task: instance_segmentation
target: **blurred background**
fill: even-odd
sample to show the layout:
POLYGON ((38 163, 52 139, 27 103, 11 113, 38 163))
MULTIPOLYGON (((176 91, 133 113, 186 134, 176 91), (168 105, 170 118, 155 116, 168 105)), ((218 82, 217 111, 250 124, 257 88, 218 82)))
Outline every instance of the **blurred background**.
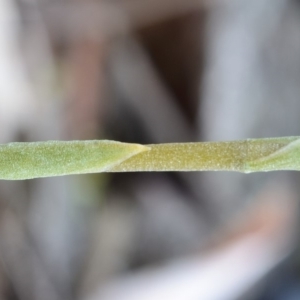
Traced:
MULTIPOLYGON (((292 135, 299 135, 300 121, 300 0, 132 0, 0 0, 0 142, 87 139, 108 139, 145 144, 150 143, 227 140, 292 135)), ((10 182, 0 181, 0 299, 11 300, 153 300, 293 300, 300 299, 299 176, 297 172, 280 172, 244 175, 235 173, 140 173, 83 175, 10 182)))

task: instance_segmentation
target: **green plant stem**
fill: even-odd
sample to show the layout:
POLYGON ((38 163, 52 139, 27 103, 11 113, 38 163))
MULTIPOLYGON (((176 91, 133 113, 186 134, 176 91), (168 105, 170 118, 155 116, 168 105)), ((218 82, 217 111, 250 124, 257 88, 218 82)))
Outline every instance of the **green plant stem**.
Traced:
POLYGON ((104 172, 119 163, 142 151, 148 150, 148 147, 137 144, 131 144, 105 140, 99 141, 95 140, 93 141, 55 141, 24 143, 13 143, 0 145, 0 179, 15 180, 54 176, 104 172))
POLYGON ((252 139, 239 141, 219 142, 181 143, 148 145, 131 144, 112 141, 72 141, 68 142, 58 141, 27 143, 13 143, 0 145, 0 179, 14 180, 19 179, 28 179, 42 177, 104 172, 127 172, 150 171, 236 171, 245 173, 281 170, 300 170, 300 137, 284 137, 282 138, 252 139))
POLYGON ((151 150, 137 154, 108 170, 112 172, 160 171, 236 171, 245 173, 266 171, 285 170, 300 170, 300 139, 297 137, 284 137, 282 138, 252 139, 239 141, 221 142, 178 143, 170 144, 147 145, 151 150))

